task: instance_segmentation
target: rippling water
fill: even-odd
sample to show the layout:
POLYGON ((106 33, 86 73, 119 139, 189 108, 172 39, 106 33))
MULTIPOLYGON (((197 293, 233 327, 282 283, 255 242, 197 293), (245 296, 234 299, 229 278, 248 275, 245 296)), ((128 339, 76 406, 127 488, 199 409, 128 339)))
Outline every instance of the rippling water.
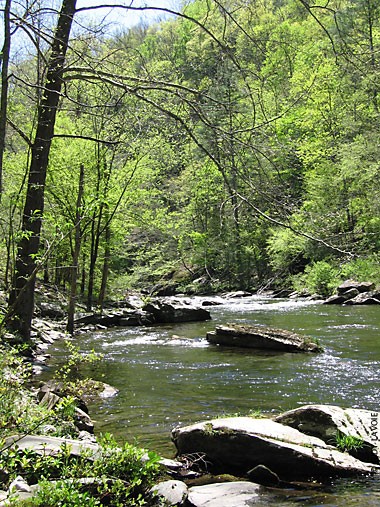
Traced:
MULTIPOLYGON (((380 310, 377 306, 355 307, 328 306, 317 303, 286 301, 250 297, 242 299, 225 301, 222 305, 210 307, 212 318, 211 322, 163 325, 141 328, 119 328, 88 334, 77 339, 83 350, 93 350, 104 353, 104 360, 90 372, 91 376, 105 381, 121 390, 117 397, 90 404, 90 411, 97 424, 97 432, 112 432, 118 439, 132 441, 168 456, 173 455, 175 449, 170 442, 170 432, 173 427, 225 414, 247 413, 254 410, 272 414, 310 403, 332 404, 379 411, 380 310), (227 322, 268 325, 294 331, 317 340, 325 348, 322 354, 273 353, 239 349, 227 349, 209 345, 205 338, 207 331, 214 329, 216 324, 227 322)), ((380 482, 372 479, 368 482, 340 482, 330 491, 306 496, 272 497, 275 505, 364 505, 368 507, 380 504, 380 482)), ((58 359, 60 344, 55 344, 58 359)))

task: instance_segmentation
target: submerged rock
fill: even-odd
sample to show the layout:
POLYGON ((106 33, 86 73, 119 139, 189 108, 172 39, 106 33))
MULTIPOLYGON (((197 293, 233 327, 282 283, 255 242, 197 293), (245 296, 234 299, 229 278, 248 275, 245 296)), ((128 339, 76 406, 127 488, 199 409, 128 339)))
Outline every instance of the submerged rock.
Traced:
POLYGON ((215 331, 207 333, 207 339, 210 343, 218 345, 269 350, 289 352, 319 352, 322 350, 320 346, 310 340, 295 333, 285 330, 261 326, 253 326, 233 325, 229 324, 216 327, 215 331))
POLYGON ((371 473, 375 467, 370 464, 360 461, 346 453, 341 452, 318 438, 307 435, 289 426, 284 425, 269 419, 255 419, 248 417, 236 417, 213 420, 175 429, 172 433, 172 438, 180 455, 203 453, 213 470, 219 473, 229 473, 247 477, 250 471, 259 465, 265 466, 282 481, 298 481, 320 479, 336 476, 351 476, 371 473))

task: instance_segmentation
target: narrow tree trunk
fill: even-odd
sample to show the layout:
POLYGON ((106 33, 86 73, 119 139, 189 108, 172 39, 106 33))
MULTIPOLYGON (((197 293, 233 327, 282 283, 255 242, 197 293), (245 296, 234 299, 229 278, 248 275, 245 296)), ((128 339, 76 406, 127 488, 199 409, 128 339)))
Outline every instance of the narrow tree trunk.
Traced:
POLYGON ((99 293, 98 303, 102 311, 106 294, 107 285, 109 270, 110 249, 111 231, 109 220, 109 215, 108 210, 105 214, 106 225, 105 232, 105 243, 104 256, 101 285, 99 293))
POLYGON ((86 305, 87 311, 91 311, 93 304, 94 289, 95 275, 95 269, 98 256, 100 235, 100 225, 102 217, 102 212, 103 206, 101 206, 99 211, 99 215, 97 219, 94 213, 92 226, 91 231, 91 240, 90 261, 88 277, 87 307, 86 305))
POLYGON ((51 144, 54 133, 55 121, 62 85, 62 75, 76 3, 76 0, 63 0, 55 34, 52 44, 50 57, 48 63, 44 92, 41 102, 38 108, 38 118, 35 139, 32 146, 32 154, 29 172, 27 192, 23 215, 22 230, 22 238, 19 242, 12 290, 10 295, 9 310, 11 317, 10 325, 25 341, 29 341, 34 307, 34 291, 36 274, 39 266, 36 258, 39 251, 41 226, 44 207, 44 190, 51 144))
POLYGON ((5 148, 7 114, 8 94, 8 75, 10 52, 11 43, 10 24, 10 16, 11 0, 6 0, 4 8, 4 41, 2 50, 1 63, 2 68, 1 73, 1 87, 0 110, 0 201, 3 193, 3 159, 5 148))
MULTIPOLYGON (((374 37, 374 28, 375 12, 375 8, 371 1, 369 0, 367 2, 367 10, 368 32, 368 40, 370 55, 370 59, 372 70, 375 74, 376 70, 376 55, 374 37)), ((377 114, 379 112, 378 99, 378 88, 376 82, 374 78, 372 78, 374 83, 373 88, 373 102, 374 108, 377 114)))
POLYGON ((74 332, 74 318, 76 302, 77 292, 78 268, 78 264, 81 246, 81 218, 82 202, 84 190, 84 167, 82 163, 80 167, 80 171, 78 191, 76 207, 75 228, 75 236, 71 270, 71 280, 70 295, 68 309, 67 331, 72 335, 74 332))
MULTIPOLYGON (((84 296, 85 292, 86 284, 86 268, 85 270, 86 262, 86 256, 85 252, 83 252, 82 257, 82 266, 81 279, 80 290, 81 296, 84 296)), ((84 238, 84 244, 85 242, 85 236, 84 238)))

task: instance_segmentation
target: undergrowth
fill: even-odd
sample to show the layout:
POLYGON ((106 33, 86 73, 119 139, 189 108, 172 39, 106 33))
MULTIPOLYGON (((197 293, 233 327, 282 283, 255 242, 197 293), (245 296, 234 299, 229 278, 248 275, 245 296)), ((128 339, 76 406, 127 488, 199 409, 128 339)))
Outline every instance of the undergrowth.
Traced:
MULTIPOLYGON (((11 483, 20 475, 30 485, 38 485, 37 492, 32 499, 21 500, 11 495, 7 500, 7 505, 27 507, 37 506, 50 507, 91 507, 101 505, 111 505, 115 507, 148 505, 151 500, 147 493, 159 470, 159 456, 127 443, 122 446, 118 445, 110 434, 98 439, 97 451, 85 449, 85 443, 80 456, 71 454, 71 445, 63 443, 59 451, 53 454, 47 451, 39 452, 29 449, 19 449, 14 439, 6 440, 10 436, 42 435, 46 433, 55 436, 75 437, 78 432, 75 426, 76 399, 71 395, 62 397, 53 410, 37 402, 36 394, 27 387, 30 376, 30 368, 14 349, 0 345, 0 479, 2 483, 1 489, 8 489, 11 483)), ((71 374, 76 368, 80 360, 76 350, 72 349, 74 356, 69 362, 69 367, 63 370, 63 380, 67 382, 71 389, 75 390, 75 380, 71 374)))

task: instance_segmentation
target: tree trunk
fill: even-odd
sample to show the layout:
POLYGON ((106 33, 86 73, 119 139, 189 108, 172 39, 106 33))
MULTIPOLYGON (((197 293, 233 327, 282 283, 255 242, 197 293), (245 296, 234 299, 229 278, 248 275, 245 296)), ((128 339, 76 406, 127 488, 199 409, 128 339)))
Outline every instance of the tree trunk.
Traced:
POLYGON ((0 201, 3 193, 3 159, 5 148, 7 114, 8 94, 8 74, 11 42, 10 25, 10 16, 11 0, 6 0, 4 8, 4 40, 1 57, 1 64, 2 68, 1 75, 1 87, 0 110, 0 201))
POLYGON ((75 236, 71 270, 71 277, 70 296, 68 308, 68 314, 67 329, 68 333, 73 334, 74 332, 74 318, 76 302, 77 292, 78 268, 78 264, 81 246, 81 217, 82 204, 84 189, 84 167, 81 163, 80 170, 78 193, 76 206, 75 229, 75 236))
POLYGON ((18 244, 18 249, 14 277, 9 304, 9 311, 11 318, 10 326, 14 331, 18 332, 25 341, 29 341, 34 307, 34 294, 36 274, 39 267, 37 257, 39 250, 42 219, 44 208, 44 192, 50 149, 54 131, 56 117, 62 85, 62 76, 76 4, 76 0, 63 0, 59 17, 51 48, 51 53, 48 63, 45 85, 42 99, 38 109, 38 117, 36 133, 32 148, 32 154, 29 172, 27 192, 23 215, 22 230, 22 238, 18 244))
POLYGON ((99 293, 98 303, 102 312, 103 310, 104 302, 106 294, 107 285, 109 270, 110 251, 111 231, 109 216, 108 209, 105 214, 106 223, 105 230, 105 240, 104 257, 102 275, 101 285, 99 293))
POLYGON ((102 217, 103 206, 101 205, 98 218, 94 212, 91 230, 91 241, 90 258, 90 262, 88 276, 88 284, 87 301, 86 310, 91 312, 93 305, 94 293, 95 271, 96 264, 98 256, 100 236, 100 225, 102 217))

